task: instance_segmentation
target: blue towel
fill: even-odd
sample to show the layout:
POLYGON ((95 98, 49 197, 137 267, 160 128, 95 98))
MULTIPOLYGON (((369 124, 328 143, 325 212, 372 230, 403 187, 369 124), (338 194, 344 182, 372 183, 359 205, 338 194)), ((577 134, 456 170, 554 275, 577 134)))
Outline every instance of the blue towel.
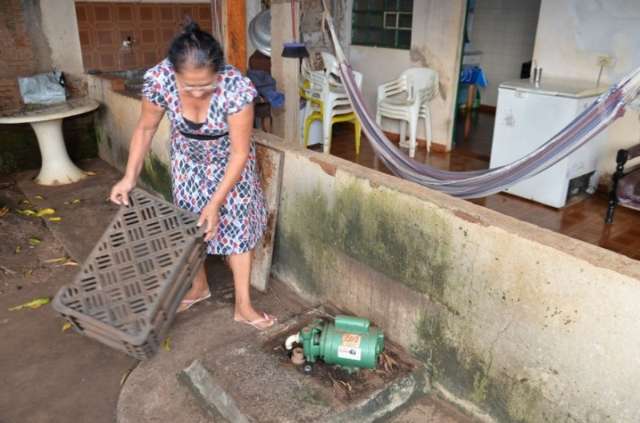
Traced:
POLYGON ((481 87, 485 87, 488 85, 488 81, 483 71, 480 67, 473 65, 465 65, 462 69, 460 75, 460 83, 467 84, 475 84, 481 87))
POLYGON ((276 91, 276 82, 271 75, 266 72, 259 70, 249 70, 247 75, 253 83, 261 96, 275 108, 279 108, 283 107, 285 98, 283 93, 276 91))

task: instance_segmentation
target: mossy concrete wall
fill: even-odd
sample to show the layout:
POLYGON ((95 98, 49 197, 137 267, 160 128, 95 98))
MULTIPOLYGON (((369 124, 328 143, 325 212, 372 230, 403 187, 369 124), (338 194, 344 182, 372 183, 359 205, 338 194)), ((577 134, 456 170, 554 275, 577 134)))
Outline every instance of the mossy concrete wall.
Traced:
POLYGON ((438 387, 487 411, 498 422, 640 422, 640 333, 637 322, 640 318, 640 263, 616 254, 516 220, 462 200, 458 200, 332 157, 287 147, 273 273, 309 299, 328 300, 353 313, 372 319, 385 330, 387 336, 412 350, 429 368, 438 387))
MULTIPOLYGON (((99 112, 96 128, 99 156, 104 160, 121 171, 125 170, 128 154, 130 141, 140 115, 141 101, 136 96, 112 89, 111 80, 88 74, 88 85, 89 95, 104 105, 99 112)), ((171 192, 170 171, 168 166, 169 158, 170 125, 166 116, 162 121, 152 141, 151 153, 147 155, 141 176, 142 181, 146 188, 154 190, 168 200, 171 201, 171 192)))

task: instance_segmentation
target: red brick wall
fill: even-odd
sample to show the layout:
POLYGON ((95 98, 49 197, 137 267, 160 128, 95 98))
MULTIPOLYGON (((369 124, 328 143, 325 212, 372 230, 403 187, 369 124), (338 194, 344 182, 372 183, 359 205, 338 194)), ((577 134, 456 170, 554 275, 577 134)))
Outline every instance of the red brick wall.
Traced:
POLYGON ((162 3, 143 3, 76 2, 76 11, 84 66, 85 70, 96 69, 104 71, 122 70, 149 67, 155 64, 165 57, 171 40, 179 30, 186 15, 190 16, 204 29, 211 31, 211 20, 210 5, 205 3, 170 4, 162 3), (122 49, 122 42, 129 36, 134 42, 132 50, 122 49))
POLYGON ((0 58, 0 111, 4 113, 10 112, 20 108, 22 103, 18 89, 17 76, 30 75, 37 71, 38 63, 34 54, 26 22, 25 12, 22 0, 3 0, 3 9, 0 15, 0 58))
POLYGON ((22 107, 22 103, 16 78, 0 78, 0 113, 5 113, 9 114, 19 109, 22 107))

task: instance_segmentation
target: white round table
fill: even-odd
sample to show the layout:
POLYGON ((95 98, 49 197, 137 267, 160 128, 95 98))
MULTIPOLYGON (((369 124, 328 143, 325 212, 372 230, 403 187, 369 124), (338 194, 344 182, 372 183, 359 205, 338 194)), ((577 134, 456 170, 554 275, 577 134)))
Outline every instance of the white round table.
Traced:
POLYGON ((42 166, 38 175, 35 180, 39 185, 61 185, 76 182, 86 177, 86 174, 71 161, 67 152, 62 132, 62 119, 92 111, 99 107, 99 103, 93 99, 85 98, 79 98, 56 104, 39 106, 31 110, 24 110, 9 116, 0 116, 0 124, 14 124, 29 123, 35 131, 38 142, 42 160, 42 166))

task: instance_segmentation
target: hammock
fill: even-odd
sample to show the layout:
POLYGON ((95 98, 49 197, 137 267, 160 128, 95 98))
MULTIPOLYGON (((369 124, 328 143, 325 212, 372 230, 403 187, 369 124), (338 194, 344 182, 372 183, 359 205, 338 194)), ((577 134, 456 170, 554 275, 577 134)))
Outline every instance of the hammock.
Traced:
POLYGON ((636 69, 599 97, 586 109, 554 136, 531 153, 509 164, 485 170, 471 171, 450 171, 438 169, 410 158, 388 139, 367 110, 361 93, 356 84, 351 66, 346 59, 338 40, 332 18, 325 5, 323 22, 328 28, 340 67, 340 72, 345 89, 354 110, 361 122, 363 130, 375 153, 395 175, 433 189, 461 198, 478 198, 497 193, 520 181, 536 175, 562 160, 589 141, 624 114, 625 108, 633 102, 640 94, 640 68, 636 69))

